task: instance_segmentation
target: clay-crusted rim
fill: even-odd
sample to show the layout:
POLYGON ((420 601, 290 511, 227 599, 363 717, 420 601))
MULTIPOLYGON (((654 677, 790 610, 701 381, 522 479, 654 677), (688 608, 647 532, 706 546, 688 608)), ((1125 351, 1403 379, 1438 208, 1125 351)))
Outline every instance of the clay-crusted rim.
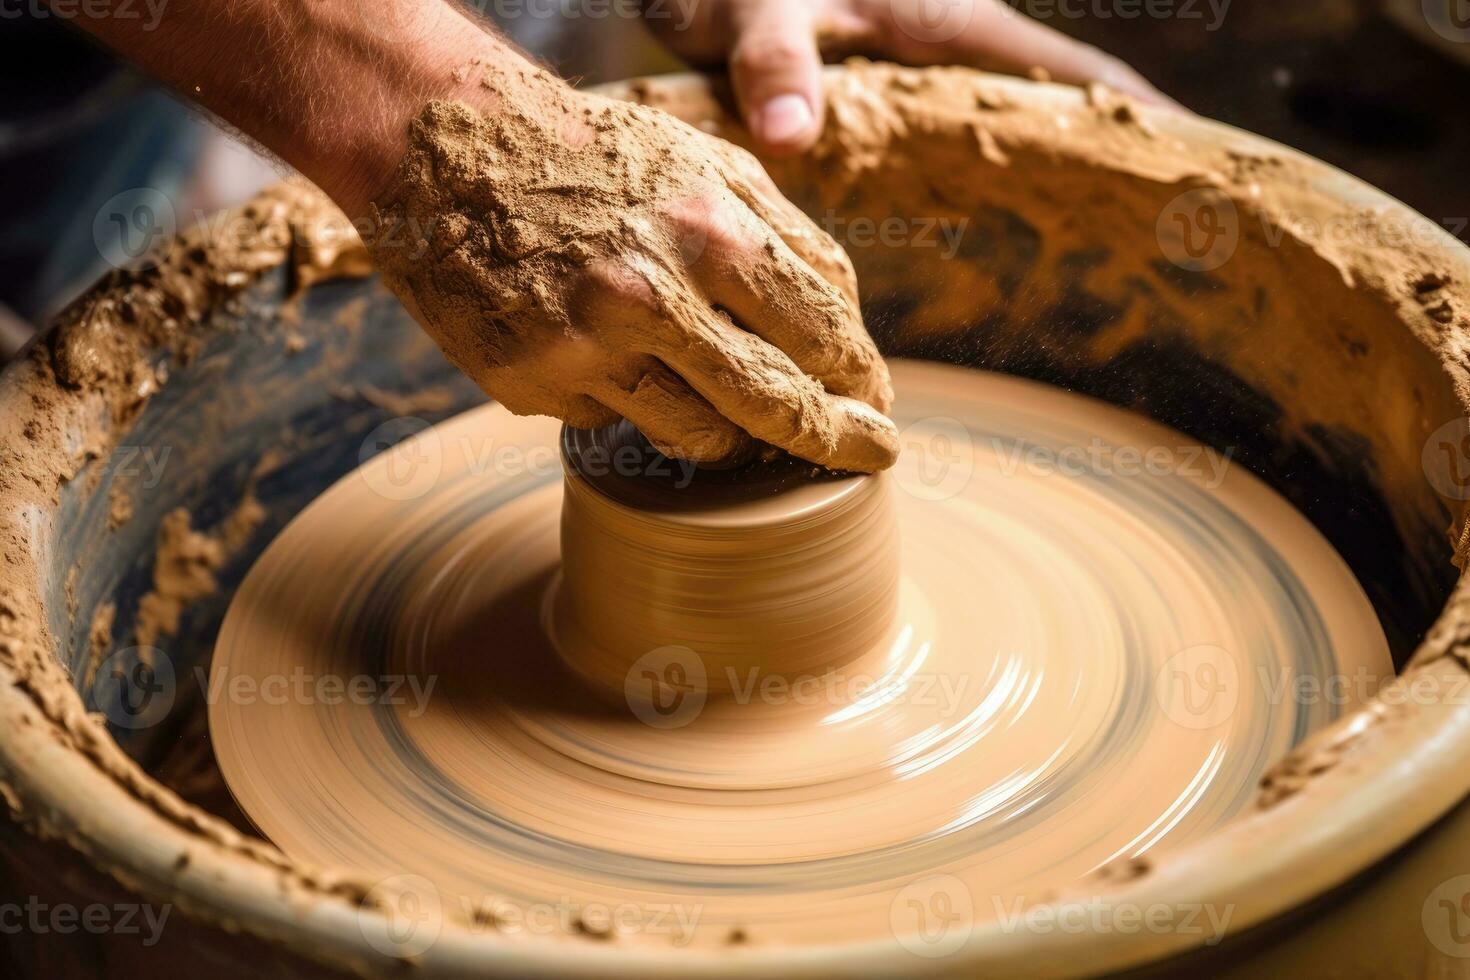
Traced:
MULTIPOLYGON (((196 917, 271 940, 308 959, 363 972, 379 972, 390 962, 363 939, 359 917, 365 889, 359 879, 301 866, 236 833, 219 820, 183 803, 121 756, 115 744, 102 746, 55 720, 85 715, 75 691, 34 693, 8 660, 0 662, 0 793, 35 832, 61 838, 98 868, 150 899, 169 901, 196 917)), ((1273 769, 1265 782, 1259 809, 1207 839, 1155 860, 1129 881, 1078 885, 1076 896, 1104 894, 1114 903, 1231 906, 1233 932, 1264 922, 1341 884, 1411 839, 1470 793, 1470 709, 1439 700, 1392 708, 1379 701, 1320 733, 1273 769)), ((595 942, 510 940, 448 920, 434 946, 413 961, 421 976, 508 974, 524 976, 715 976, 765 969, 785 975, 940 973, 1042 976, 1113 971, 1189 951, 1201 938, 1186 934, 1007 930, 1000 921, 978 923, 961 952, 939 960, 921 960, 891 938, 827 947, 704 950, 620 949, 595 942)), ((1342 202, 1343 216, 1362 208, 1409 216, 1408 208, 1354 178, 1270 141, 1203 119, 1135 109, 1154 131, 1208 146, 1290 159, 1300 166, 1316 194, 1342 202)), ((1462 578, 1442 615, 1400 680, 1427 675, 1455 682, 1470 668, 1470 587, 1462 578)), ((1076 113, 1088 104, 1079 90, 988 76, 982 84, 1024 108, 1076 113)), ((607 95, 709 102, 707 81, 685 75, 605 87, 607 95)), ((1470 281, 1470 252, 1445 232, 1431 255, 1459 283, 1470 281)), ((1114 147, 1098 162, 1124 171, 1114 147)))

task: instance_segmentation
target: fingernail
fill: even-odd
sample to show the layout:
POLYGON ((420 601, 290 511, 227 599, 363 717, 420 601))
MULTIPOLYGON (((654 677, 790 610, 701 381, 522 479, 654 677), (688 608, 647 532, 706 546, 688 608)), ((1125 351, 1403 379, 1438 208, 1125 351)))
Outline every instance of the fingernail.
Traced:
POLYGON ((769 100, 759 111, 758 135, 763 141, 773 144, 787 144, 799 142, 813 127, 815 120, 811 106, 805 98, 796 94, 784 94, 769 100))

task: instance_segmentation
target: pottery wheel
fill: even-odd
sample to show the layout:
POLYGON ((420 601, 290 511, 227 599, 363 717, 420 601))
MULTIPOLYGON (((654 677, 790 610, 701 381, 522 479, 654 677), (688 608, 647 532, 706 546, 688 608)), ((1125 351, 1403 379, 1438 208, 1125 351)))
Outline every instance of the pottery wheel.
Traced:
MULTIPOLYGON (((896 936, 908 944, 932 941, 907 910, 939 904, 970 920, 1010 912, 1106 865, 1199 838, 1248 807, 1263 769, 1314 729, 1366 699, 1392 668, 1372 607, 1344 563, 1297 511, 1230 459, 1132 413, 1031 382, 946 366, 899 362, 892 365, 905 454, 887 475, 826 480, 817 493, 851 496, 858 481, 883 490, 901 541, 895 581, 861 603, 892 602, 892 620, 848 660, 762 674, 738 648, 725 660, 699 659, 699 642, 644 633, 649 659, 627 670, 625 693, 578 668, 561 644, 630 636, 616 602, 577 628, 592 639, 566 640, 560 533, 564 490, 557 423, 485 406, 418 434, 342 479, 281 532, 239 589, 221 631, 212 667, 210 723, 219 765, 243 809, 271 841, 295 857, 375 879, 407 874, 429 880, 445 903, 492 923, 546 902, 581 910, 576 931, 628 943, 830 943, 896 936), (658 683, 701 671, 726 682, 659 694, 658 683), (1318 680, 1342 696, 1293 697, 1304 677, 1318 680), (624 910, 594 924, 589 908, 624 910)), ((631 557, 628 578, 609 572, 612 589, 665 580, 631 557)), ((791 634, 791 649, 821 641, 862 616, 791 634)), ((737 635, 742 617, 725 617, 721 635, 737 635)), ((865 530, 839 552, 880 540, 865 530)))

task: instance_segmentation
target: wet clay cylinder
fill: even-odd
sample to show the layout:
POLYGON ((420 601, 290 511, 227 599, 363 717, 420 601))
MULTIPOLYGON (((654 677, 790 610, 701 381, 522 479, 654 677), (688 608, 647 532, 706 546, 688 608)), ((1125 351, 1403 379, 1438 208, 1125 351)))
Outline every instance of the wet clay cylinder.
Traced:
POLYGON ((652 665, 656 673, 670 647, 695 653, 705 676, 677 679, 718 696, 753 671, 791 679, 818 675, 847 666, 882 648, 893 631, 897 613, 900 548, 889 477, 832 474, 795 459, 760 460, 729 470, 702 469, 661 457, 627 422, 600 430, 564 429, 561 443, 566 479, 561 525, 562 577, 553 602, 549 628, 564 659, 584 676, 621 697, 631 671, 652 665))

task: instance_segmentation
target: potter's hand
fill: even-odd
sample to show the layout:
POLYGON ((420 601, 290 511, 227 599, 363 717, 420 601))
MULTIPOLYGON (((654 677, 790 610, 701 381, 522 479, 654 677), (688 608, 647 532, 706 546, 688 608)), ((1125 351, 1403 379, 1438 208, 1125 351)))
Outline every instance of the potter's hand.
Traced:
POLYGON ((356 221, 391 286, 460 366, 514 412, 550 414, 585 427, 629 417, 662 449, 702 461, 737 453, 754 437, 834 469, 877 470, 895 461, 898 434, 884 415, 890 396, 887 372, 858 316, 852 270, 843 251, 780 196, 753 158, 660 113, 575 92, 441 0, 234 0, 230 3, 184 3, 154 26, 122 18, 80 18, 78 23, 305 172, 356 221))
POLYGON ((540 73, 492 82, 495 103, 483 109, 458 102, 434 102, 414 121, 410 149, 387 192, 378 196, 382 227, 421 228, 426 256, 388 240, 371 247, 385 279, 461 369, 515 413, 553 415, 579 427, 597 427, 626 417, 667 454, 702 461, 724 460, 749 447, 750 436, 831 468, 874 471, 893 464, 898 434, 884 414, 892 398, 886 369, 861 321, 851 266, 841 248, 781 196, 752 156, 660 112, 580 92, 540 73))
POLYGON ((690 0, 692 6, 661 0, 642 0, 647 23, 678 55, 700 64, 728 63, 740 108, 756 140, 773 153, 808 149, 820 133, 823 105, 820 75, 823 55, 866 54, 913 65, 961 64, 1001 71, 1022 72, 1039 67, 1059 81, 1081 84, 1095 81, 1150 103, 1170 102, 1128 65, 1092 47, 1074 40, 1012 9, 1004 0, 690 0))

